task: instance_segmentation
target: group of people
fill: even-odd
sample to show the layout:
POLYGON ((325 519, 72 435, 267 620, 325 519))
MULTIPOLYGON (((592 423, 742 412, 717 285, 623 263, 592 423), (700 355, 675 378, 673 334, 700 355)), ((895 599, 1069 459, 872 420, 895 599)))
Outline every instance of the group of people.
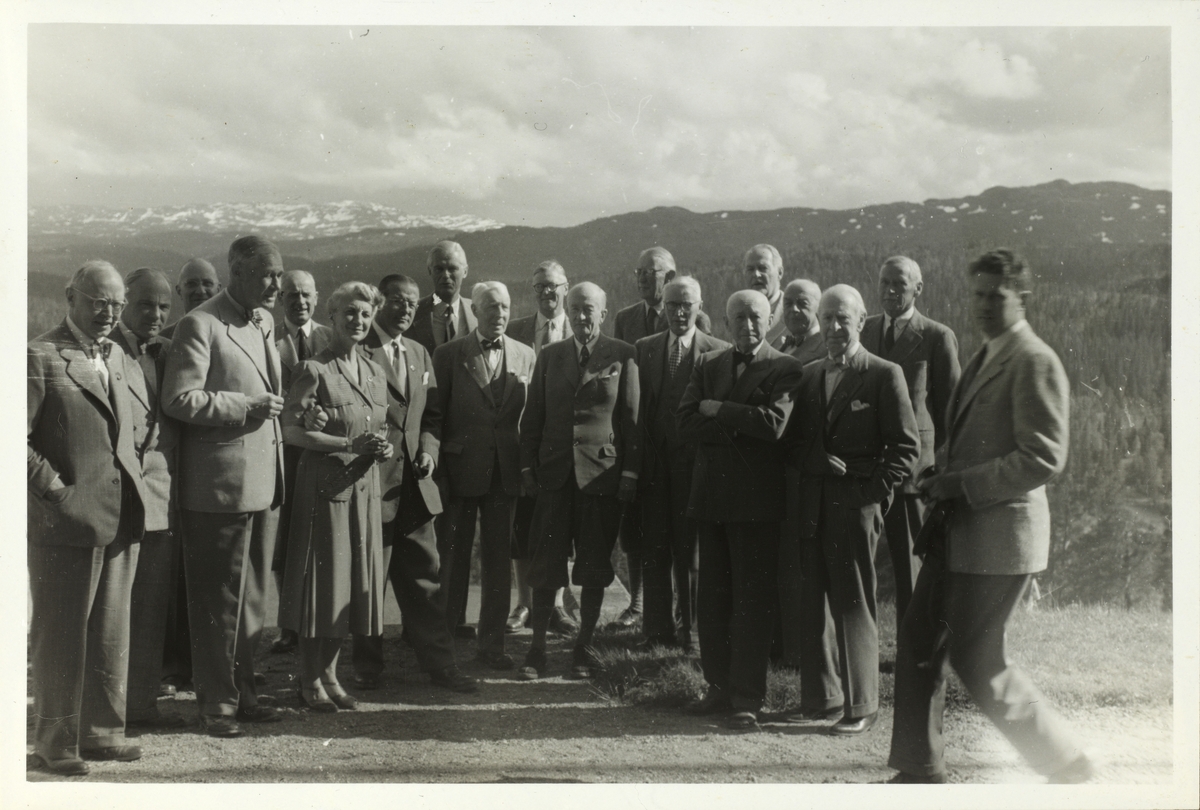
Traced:
POLYGON ((440 241, 428 255, 431 296, 404 274, 342 284, 324 299, 330 326, 315 322, 320 296, 310 273, 286 270, 275 245, 248 235, 230 245, 228 287, 203 259, 185 264, 175 288, 189 311, 168 328, 173 289, 163 273, 143 267, 123 279, 107 261, 84 263, 67 286, 65 321, 29 343, 28 405, 30 636, 36 719, 33 765, 63 774, 87 774, 87 760, 136 760, 125 727, 183 722, 156 709, 171 603, 185 589, 192 674, 203 730, 214 738, 239 736, 242 724, 279 721, 280 710, 257 696, 253 657, 261 639, 268 571, 279 590, 277 651, 297 649, 300 703, 319 713, 355 709, 358 700, 338 682, 338 653, 351 635, 355 691, 380 686, 387 583, 401 610, 405 638, 435 685, 466 693, 479 685, 456 665, 454 637, 474 637, 478 664, 532 681, 547 676, 547 634, 575 635, 568 677, 589 678, 597 665, 592 647, 619 537, 626 556, 631 602, 616 624, 642 627, 645 643, 698 651, 708 691, 688 709, 745 730, 759 723, 771 657, 802 675, 798 723, 826 722, 836 735, 862 735, 874 726, 879 710, 875 550, 885 535, 896 577, 898 645, 891 759, 897 782, 945 782, 941 720, 947 667, 955 668, 976 701, 1036 769, 1058 782, 1089 779, 1091 764, 1053 708, 1004 653, 1004 628, 1033 575, 1046 566, 1050 524, 1044 485, 1066 463, 1068 387, 1061 363, 1023 319, 1030 271, 1012 251, 992 250, 969 265, 970 308, 986 342, 961 371, 955 334, 915 309, 924 284, 918 264, 903 255, 887 259, 878 276, 883 313, 871 317, 855 287, 784 279, 783 257, 772 245, 755 245, 743 256, 744 289, 730 295, 722 313, 732 343, 713 338, 700 287, 661 246, 642 251, 634 272, 641 300, 615 314, 615 337, 606 336, 607 293, 587 280, 572 286, 559 262, 542 261, 531 278, 537 313, 510 321, 511 294, 501 281, 483 281, 462 296, 469 263, 460 244, 440 241), (482 594, 477 629, 464 624, 473 546, 478 535, 482 594), (531 646, 520 666, 505 651, 506 634, 532 627, 531 646), (578 587, 578 625, 563 607, 578 587), (269 311, 283 297, 281 329, 269 311), (510 605, 514 568, 519 601, 510 605))

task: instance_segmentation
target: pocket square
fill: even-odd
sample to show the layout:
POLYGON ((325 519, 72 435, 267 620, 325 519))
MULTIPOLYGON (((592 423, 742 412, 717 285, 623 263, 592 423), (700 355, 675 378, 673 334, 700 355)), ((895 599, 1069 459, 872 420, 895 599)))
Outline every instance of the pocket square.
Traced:
POLYGON ((424 371, 422 379, 422 385, 427 387, 429 379, 429 371, 424 371))
POLYGON ((862 410, 870 408, 870 404, 859 400, 853 400, 850 405, 852 412, 856 412, 862 410))

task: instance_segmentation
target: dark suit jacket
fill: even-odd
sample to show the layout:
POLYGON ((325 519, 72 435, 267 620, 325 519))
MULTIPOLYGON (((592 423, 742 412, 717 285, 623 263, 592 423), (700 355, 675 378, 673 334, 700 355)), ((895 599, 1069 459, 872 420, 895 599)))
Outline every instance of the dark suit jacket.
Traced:
POLYGON ((145 352, 138 357, 136 345, 130 345, 119 326, 109 336, 126 355, 127 365, 136 366, 143 374, 143 387, 131 386, 132 397, 131 402, 135 448, 141 460, 143 480, 146 492, 145 509, 145 532, 168 530, 173 525, 176 493, 173 488, 173 477, 175 473, 179 425, 163 412, 160 399, 161 386, 170 341, 157 336, 148 343, 145 352))
MULTIPOLYGON (((288 332, 285 325, 280 325, 279 330, 279 338, 276 342, 282 368, 282 386, 285 397, 290 387, 290 383, 296 367, 299 362, 296 345, 288 332)), ((330 327, 314 322, 308 342, 309 359, 313 357, 331 344, 333 337, 333 331, 330 327)))
MULTIPOLYGON (((420 452, 427 452, 438 463, 442 419, 437 384, 430 355, 419 343, 401 335, 407 361, 407 375, 403 390, 376 329, 372 328, 357 349, 366 357, 384 369, 387 377, 389 441, 395 450, 391 459, 379 465, 379 475, 382 494, 382 519, 386 524, 396 518, 404 477, 414 475, 412 465, 420 452)), ((425 506, 431 515, 441 514, 442 502, 433 475, 417 481, 425 506)))
MULTIPOLYGON (((124 353, 114 350, 108 362, 111 397, 106 394, 95 368, 65 322, 30 342, 27 351, 27 420, 28 542, 35 545, 106 546, 116 538, 122 503, 122 472, 133 482, 135 507, 139 512, 147 497, 134 438, 131 387, 144 388, 140 370, 128 362, 124 353), (47 491, 57 474, 65 488, 47 491)), ((134 536, 140 535, 143 524, 140 513, 133 522, 134 536)))
MULTIPOLYGON (((661 466, 669 465, 673 453, 681 453, 684 460, 691 461, 695 458, 695 444, 680 442, 677 423, 673 417, 667 425, 657 425, 655 421, 667 376, 670 332, 665 331, 640 339, 636 345, 640 395, 639 418, 643 451, 640 484, 646 486, 661 466)), ((682 359, 677 374, 689 382, 697 358, 706 353, 729 348, 730 344, 705 334, 697 328, 691 346, 682 359)), ((667 404, 672 413, 678 408, 679 398, 667 404)), ((685 385, 679 387, 680 394, 686 389, 685 385)))
POLYGON ((782 521, 785 515, 784 492, 784 452, 780 441, 792 413, 794 389, 803 369, 798 361, 764 344, 734 384, 733 347, 701 355, 693 369, 691 379, 677 411, 680 440, 698 444, 688 516, 715 522, 782 521), (700 415, 699 403, 707 398, 723 402, 715 418, 700 415))
POLYGON ((802 537, 815 537, 820 508, 822 487, 829 478, 854 481, 849 506, 858 508, 887 503, 893 491, 910 473, 920 451, 916 424, 900 367, 876 357, 861 347, 850 360, 827 408, 824 361, 814 361, 805 367, 796 392, 796 411, 785 439, 789 454, 789 464, 799 471, 798 505, 802 537), (846 476, 832 476, 826 453, 839 457, 847 466, 846 476))
POLYGON ((555 490, 567 484, 572 473, 582 492, 600 496, 615 496, 622 471, 639 472, 641 464, 641 448, 638 427, 639 388, 634 347, 601 334, 584 369, 578 364, 574 338, 545 346, 537 360, 520 429, 521 468, 533 470, 542 489, 555 490))
POLYGON ((449 481, 449 492, 452 497, 479 497, 489 493, 495 464, 498 457, 505 492, 514 497, 520 494, 521 485, 519 439, 519 425, 535 363, 533 349, 504 336, 504 389, 500 400, 496 402, 476 332, 441 345, 434 353, 433 362, 442 417, 442 438, 440 447, 443 473, 449 481))
MULTIPOLYGON (((618 312, 614 320, 614 337, 632 345, 642 338, 664 331, 668 326, 665 313, 665 309, 658 314, 653 332, 646 332, 646 318, 647 306, 644 301, 639 301, 618 312)), ((711 320, 705 311, 701 310, 697 315, 696 324, 698 330, 706 334, 711 334, 711 320)))
MULTIPOLYGON (((441 323, 443 313, 434 311, 434 296, 430 295, 420 299, 412 324, 405 336, 425 347, 430 356, 442 342, 442 330, 434 328, 434 321, 441 323)), ((468 324, 468 333, 473 332, 477 325, 475 316, 471 309, 471 300, 461 296, 461 301, 466 320, 468 324)), ((445 307, 439 303, 439 310, 445 307)))
POLYGON ((227 289, 190 311, 177 325, 168 355, 162 390, 162 405, 167 414, 183 423, 178 457, 180 506, 185 509, 217 513, 257 512, 282 502, 283 480, 282 438, 278 419, 266 420, 248 417, 248 397, 267 392, 281 395, 281 372, 270 313, 260 308, 262 328, 247 320, 230 297, 227 289))
POLYGON ((783 340, 791 334, 786 331, 776 336, 771 340, 770 345, 777 350, 796 358, 803 366, 814 360, 821 359, 828 355, 823 337, 819 331, 806 336, 803 342, 798 346, 790 346, 785 351, 782 347, 783 340))
POLYGON ((950 571, 979 574, 1027 574, 1046 569, 1050 537, 1050 519, 1045 483, 1064 469, 1067 456, 1069 413, 1069 384, 1057 354, 1026 326, 1008 345, 998 351, 965 391, 955 390, 945 423, 949 438, 939 454, 939 466, 946 471, 960 473, 967 496, 965 505, 960 498, 950 521, 947 542, 947 566, 950 571))
POLYGON ((958 355, 958 343, 953 331, 915 311, 907 327, 898 338, 890 353, 883 353, 884 315, 875 315, 867 319, 860 337, 861 344, 872 354, 899 365, 904 374, 920 437, 920 455, 912 475, 904 481, 902 492, 918 493, 914 480, 935 461, 936 449, 943 444, 947 435, 944 420, 951 395, 961 373, 958 355))

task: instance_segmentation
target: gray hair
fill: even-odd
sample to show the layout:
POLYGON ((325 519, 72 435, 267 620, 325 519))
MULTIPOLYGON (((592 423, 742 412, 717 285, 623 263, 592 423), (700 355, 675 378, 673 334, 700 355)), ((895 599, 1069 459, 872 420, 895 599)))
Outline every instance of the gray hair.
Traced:
POLYGON ((484 281, 475 284, 471 290, 471 296, 472 300, 490 293, 503 293, 504 297, 511 299, 507 288, 504 283, 497 281, 484 281))
POLYGON ((547 271, 545 272, 556 271, 561 273, 565 283, 567 276, 565 269, 557 260, 549 259, 538 264, 534 271, 533 275, 536 275, 540 272, 547 271))
POLYGON ((638 256, 638 264, 649 255, 660 260, 667 271, 677 270, 675 261, 672 254, 665 248, 660 246, 655 246, 642 251, 638 256))
POLYGON ((434 245, 427 257, 427 269, 432 266, 435 256, 444 255, 448 256, 456 254, 462 257, 464 264, 467 264, 465 251, 459 243, 451 240, 443 240, 434 245))
POLYGON ((385 300, 379 289, 372 285, 361 281, 351 281, 342 284, 327 298, 327 311, 332 318, 347 301, 362 301, 370 304, 373 310, 378 310, 385 300))
POLYGON ((228 254, 228 263, 231 275, 238 275, 243 267, 259 267, 264 260, 271 256, 282 258, 280 252, 273 243, 258 235, 248 235, 235 240, 230 246, 228 254))
POLYGON ((910 281, 917 282, 922 282, 922 272, 918 263, 914 260, 906 256, 900 255, 896 255, 886 259, 880 269, 880 272, 889 267, 894 267, 902 271, 910 281))
POLYGON ((828 300, 837 299, 851 303, 857 307, 859 313, 865 315, 866 311, 865 304, 860 292, 853 286, 846 284, 836 284, 827 289, 823 294, 821 298, 821 306, 828 300))
POLYGON ((743 257, 743 263, 752 253, 759 252, 765 253, 770 256, 774 265, 782 272, 783 266, 783 261, 780 252, 772 244, 761 243, 755 245, 746 251, 743 257))
POLYGON ((94 274, 104 271, 110 271, 119 276, 119 274, 115 267, 109 262, 104 260, 88 260, 75 272, 67 286, 67 289, 74 289, 85 281, 94 274))
POLYGON ((684 287, 692 290, 696 295, 697 300, 702 300, 702 293, 701 286, 697 280, 691 276, 677 276, 664 286, 664 297, 667 290, 673 287, 684 287))

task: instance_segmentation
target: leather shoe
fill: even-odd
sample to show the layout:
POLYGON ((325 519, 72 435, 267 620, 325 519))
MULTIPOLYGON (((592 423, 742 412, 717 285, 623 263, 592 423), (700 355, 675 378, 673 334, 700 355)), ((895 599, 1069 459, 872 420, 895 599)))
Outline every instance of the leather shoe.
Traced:
POLYGON ((280 711, 275 708, 259 704, 256 704, 251 706, 239 707, 236 716, 237 720, 244 722, 266 723, 267 722, 277 722, 283 719, 280 711))
POLYGON ((586 680, 592 677, 592 669, 598 666, 598 663, 588 648, 581 646, 577 646, 573 649, 572 658, 572 666, 568 677, 573 680, 586 680))
POLYGON ((164 714, 158 713, 148 718, 140 719, 127 719, 126 724, 127 729, 164 729, 177 728, 185 726, 186 722, 183 717, 173 714, 164 714))
POLYGON ((253 676, 254 684, 257 686, 262 686, 266 685, 267 681, 266 674, 259 672, 255 672, 253 676))
POLYGON ((134 761, 142 757, 142 749, 135 745, 115 745, 95 748, 80 749, 80 757, 85 760, 102 761, 134 761))
POLYGON ((686 710, 691 714, 700 716, 726 712, 732 709, 730 698, 725 691, 716 687, 710 687, 705 695, 701 698, 689 704, 686 710))
POLYGON ((579 626, 577 622, 569 616, 563 608, 555 606, 551 613, 549 631, 561 636, 573 636, 578 632, 579 626))
POLYGON ((619 615, 617 619, 609 623, 608 627, 611 629, 626 629, 634 627, 641 621, 642 615, 640 610, 636 611, 631 608, 627 608, 619 615))
POLYGON ((27 758, 27 770, 42 770, 64 776, 86 776, 90 771, 90 766, 80 758, 72 757, 50 760, 38 754, 29 754, 27 758))
POLYGON ((281 636, 270 645, 269 652, 273 654, 278 654, 289 653, 295 651, 298 645, 298 637, 296 633, 292 631, 285 629, 281 631, 281 636))
POLYGON ((328 683, 322 682, 322 685, 325 690, 328 697, 335 705, 338 709, 345 710, 356 710, 358 706, 358 702, 356 698, 349 694, 341 687, 340 683, 328 683))
POLYGON ((381 682, 381 677, 377 674, 357 674, 353 677, 356 688, 364 690, 375 690, 380 688, 381 682))
POLYGON ((241 736, 242 732, 236 719, 232 716, 220 715, 201 715, 201 726, 209 736, 220 738, 233 738, 241 736))
POLYGON ((1090 759, 1086 755, 1081 754, 1067 765, 1048 776, 1048 784, 1079 784, 1092 780, 1095 775, 1094 767, 1090 759))
POLYGON ((511 670, 515 667, 515 663, 512 657, 503 652, 483 650, 478 652, 475 658, 476 662, 495 670, 511 670))
POLYGON ((478 680, 462 673, 456 667, 452 666, 441 670, 437 670, 430 673, 431 682, 437 686, 461 693, 473 693, 478 691, 478 680))
POLYGON ((529 608, 519 604, 512 612, 506 623, 506 633, 518 633, 528 625, 530 614, 529 608))
POLYGON ((518 680, 531 681, 543 678, 547 665, 545 651, 538 649, 530 649, 521 668, 517 674, 518 680))
POLYGON ((875 725, 878 716, 877 712, 858 718, 852 718, 844 717, 836 723, 830 729, 830 733, 835 735, 846 736, 850 736, 862 734, 869 730, 875 725))
POLYGON ((758 718, 756 712, 746 710, 735 712, 725 719, 725 726, 730 729, 744 731, 758 729, 758 718))
POLYGON ((477 631, 474 626, 462 624, 455 627, 453 633, 455 639, 473 640, 477 638, 477 631))
POLYGON ((826 710, 812 710, 802 709, 784 715, 784 722, 792 724, 808 724, 830 722, 838 720, 843 716, 843 708, 839 706, 826 710))
POLYGON ((177 694, 178 690, 175 684, 164 681, 160 685, 159 697, 173 697, 177 694))
POLYGON ((943 772, 925 775, 912 774, 900 771, 886 783, 891 784, 944 784, 948 782, 947 774, 943 772))
POLYGON ((336 713, 339 707, 326 695, 322 694, 322 691, 314 688, 305 688, 301 687, 298 691, 299 702, 304 706, 317 713, 336 713))

